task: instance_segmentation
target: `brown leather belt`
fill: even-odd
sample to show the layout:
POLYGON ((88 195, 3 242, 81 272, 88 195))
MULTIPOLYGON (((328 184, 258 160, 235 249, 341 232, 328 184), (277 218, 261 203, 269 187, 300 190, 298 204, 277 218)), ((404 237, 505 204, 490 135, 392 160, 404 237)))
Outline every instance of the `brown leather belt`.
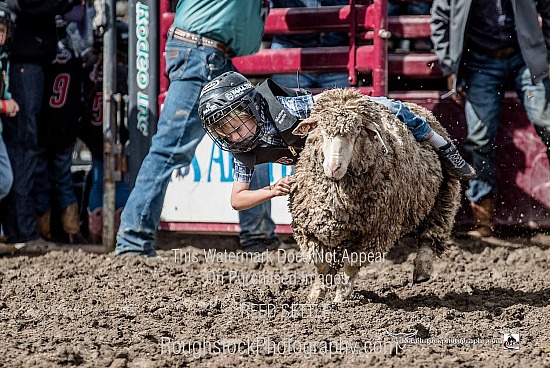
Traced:
POLYGON ((182 41, 192 43, 198 46, 204 46, 213 48, 218 50, 228 56, 231 54, 229 49, 222 43, 216 40, 189 32, 176 27, 172 31, 172 37, 182 41))
POLYGON ((514 47, 506 47, 501 49, 493 50, 484 49, 482 50, 477 48, 473 48, 473 51, 477 52, 495 59, 506 59, 516 54, 520 51, 518 48, 514 47))

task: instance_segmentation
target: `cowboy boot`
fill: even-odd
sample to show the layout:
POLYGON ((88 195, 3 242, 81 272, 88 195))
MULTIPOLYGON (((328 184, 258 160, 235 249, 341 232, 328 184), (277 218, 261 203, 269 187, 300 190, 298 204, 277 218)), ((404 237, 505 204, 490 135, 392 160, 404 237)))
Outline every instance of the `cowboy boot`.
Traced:
POLYGON ((479 203, 469 202, 472 210, 472 217, 475 228, 467 233, 470 236, 476 238, 488 237, 492 235, 492 232, 494 227, 493 220, 494 210, 494 206, 495 198, 486 198, 479 201, 479 203))
POLYGON ((40 237, 47 240, 51 239, 51 210, 49 207, 46 212, 42 214, 37 216, 36 223, 36 228, 38 233, 40 237))
POLYGON ((82 237, 80 233, 80 223, 78 205, 77 203, 72 203, 63 210, 61 214, 61 218, 64 231, 69 235, 69 240, 71 244, 82 242, 82 237))
POLYGON ((95 244, 102 244, 103 220, 102 212, 102 208, 95 208, 92 212, 88 212, 88 221, 89 239, 90 243, 95 244))

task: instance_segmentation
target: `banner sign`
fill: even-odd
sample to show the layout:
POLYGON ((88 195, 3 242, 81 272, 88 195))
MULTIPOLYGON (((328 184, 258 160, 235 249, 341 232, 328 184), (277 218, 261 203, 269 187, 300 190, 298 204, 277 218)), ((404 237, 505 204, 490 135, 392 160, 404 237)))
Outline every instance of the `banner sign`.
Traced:
POLYGON ((129 146, 127 151, 129 158, 129 176, 130 186, 133 187, 139 168, 151 145, 151 137, 156 131, 156 126, 158 118, 159 72, 160 55, 159 46, 159 0, 131 0, 129 8, 130 23, 129 32, 129 99, 128 114, 129 146))
MULTIPOLYGON (((238 212, 232 209, 230 202, 230 197, 233 180, 233 163, 231 154, 218 148, 210 139, 206 138, 200 142, 191 164, 174 172, 170 183, 169 183, 161 216, 161 221, 168 222, 186 222, 229 223, 238 224, 238 212)), ((288 211, 288 196, 272 198, 272 218, 277 225, 290 224, 290 215, 288 211)), ((270 179, 272 183, 287 175, 291 175, 292 167, 275 164, 270 164, 270 179)))

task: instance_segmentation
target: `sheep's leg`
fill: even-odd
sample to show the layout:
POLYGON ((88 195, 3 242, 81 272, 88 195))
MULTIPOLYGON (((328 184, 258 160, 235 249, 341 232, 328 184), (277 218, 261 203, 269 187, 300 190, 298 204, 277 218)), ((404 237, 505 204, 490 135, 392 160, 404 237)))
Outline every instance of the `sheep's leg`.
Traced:
POLYGON ((434 251, 433 251, 432 247, 426 244, 422 244, 417 253, 416 257, 414 261, 413 282, 415 283, 419 283, 427 281, 430 279, 433 268, 434 251))
POLYGON ((317 269, 318 273, 311 290, 308 299, 312 302, 317 302, 324 298, 327 290, 326 281, 334 278, 328 276, 334 276, 335 272, 330 265, 318 260, 313 262, 317 269))
POLYGON ((349 261, 344 263, 343 271, 344 275, 341 283, 337 285, 336 295, 333 301, 335 303, 340 303, 348 299, 353 290, 353 286, 355 277, 359 271, 360 267, 356 265, 352 265, 349 261))

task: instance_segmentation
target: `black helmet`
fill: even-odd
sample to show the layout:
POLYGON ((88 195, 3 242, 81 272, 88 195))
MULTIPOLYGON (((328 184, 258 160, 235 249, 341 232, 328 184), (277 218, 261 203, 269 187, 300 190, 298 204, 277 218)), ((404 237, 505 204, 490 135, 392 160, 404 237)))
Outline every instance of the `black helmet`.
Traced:
POLYGON ((200 95, 199 114, 206 132, 221 149, 237 153, 247 152, 255 148, 260 138, 264 124, 259 113, 261 102, 261 96, 247 78, 236 72, 227 72, 208 83, 202 90, 200 95), (237 133, 239 138, 235 141, 230 140, 230 136, 237 133), (246 124, 252 118, 256 119, 254 125, 246 124), (246 127, 244 137, 241 133, 242 127, 246 127), (247 117, 243 121, 243 116, 247 117))
POLYGON ((0 46, 7 50, 9 47, 12 38, 16 20, 16 15, 14 11, 8 7, 8 5, 4 2, 0 2, 0 23, 6 25, 6 35, 5 40, 3 45, 0 44, 0 46))

